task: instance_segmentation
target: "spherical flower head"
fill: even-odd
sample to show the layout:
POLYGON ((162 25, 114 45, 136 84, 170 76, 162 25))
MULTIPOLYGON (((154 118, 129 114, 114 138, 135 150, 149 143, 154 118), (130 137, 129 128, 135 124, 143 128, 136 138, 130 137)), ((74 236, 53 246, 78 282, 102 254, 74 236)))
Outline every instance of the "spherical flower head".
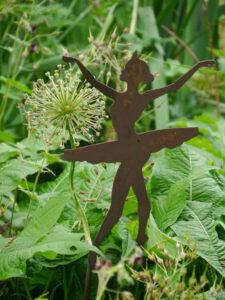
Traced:
POLYGON ((93 131, 98 137, 99 133, 98 130, 101 129, 101 125, 105 117, 107 117, 105 113, 105 99, 103 95, 94 88, 92 88, 87 84, 81 82, 77 73, 73 73, 73 69, 64 70, 64 66, 59 65, 53 76, 49 72, 45 73, 48 79, 45 83, 43 79, 41 79, 34 83, 32 93, 33 94, 25 96, 25 111, 29 130, 35 130, 38 137, 42 137, 48 144, 54 143, 56 137, 60 137, 62 142, 61 143, 62 149, 65 143, 70 139, 69 131, 70 131, 76 145, 79 145, 79 139, 83 136, 87 138, 90 142, 94 142, 93 131))

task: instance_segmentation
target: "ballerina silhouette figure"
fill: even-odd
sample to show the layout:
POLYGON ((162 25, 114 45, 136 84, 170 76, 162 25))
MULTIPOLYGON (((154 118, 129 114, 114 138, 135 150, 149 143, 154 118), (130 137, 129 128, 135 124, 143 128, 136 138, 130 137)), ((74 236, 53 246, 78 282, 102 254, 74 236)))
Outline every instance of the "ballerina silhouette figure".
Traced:
MULTIPOLYGON (((88 82, 102 93, 114 100, 114 102, 110 107, 110 114, 112 118, 112 122, 118 136, 118 140, 83 147, 64 151, 64 155, 68 161, 86 161, 94 164, 102 162, 110 163, 121 162, 115 177, 112 190, 111 205, 107 214, 93 243, 97 248, 118 221, 122 214, 124 202, 131 186, 138 199, 138 211, 139 225, 137 239, 138 245, 144 245, 147 238, 145 231, 151 208, 146 190, 142 172, 142 168, 149 158, 151 153, 156 152, 164 148, 174 148, 180 145, 184 142, 198 135, 198 127, 186 128, 177 128, 156 130, 140 134, 136 133, 134 127, 135 122, 149 103, 155 99, 169 92, 174 91, 180 88, 200 67, 212 65, 215 61, 211 60, 201 61, 194 66, 186 73, 173 83, 165 87, 147 91, 141 95, 138 91, 138 84, 142 82, 149 85, 155 78, 149 71, 148 66, 144 61, 139 59, 136 51, 127 63, 119 78, 127 83, 127 90, 124 92, 119 92, 100 82, 94 77, 78 59, 72 57, 64 56, 63 59, 66 62, 76 62, 81 71, 88 82)), ((84 295, 84 300, 89 300, 91 274, 96 262, 96 256, 95 252, 89 252, 84 295)))

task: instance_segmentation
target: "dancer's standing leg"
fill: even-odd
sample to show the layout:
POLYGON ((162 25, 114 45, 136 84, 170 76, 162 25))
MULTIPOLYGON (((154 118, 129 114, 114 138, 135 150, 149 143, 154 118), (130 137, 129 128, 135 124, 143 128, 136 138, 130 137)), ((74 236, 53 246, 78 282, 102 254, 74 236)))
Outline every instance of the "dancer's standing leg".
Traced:
MULTIPOLYGON (((129 191, 130 185, 129 166, 121 164, 117 172, 114 182, 112 192, 111 206, 105 218, 95 239, 92 245, 99 246, 99 245, 111 230, 118 221, 122 214, 123 209, 124 205, 124 202, 129 191)), ((96 253, 91 251, 88 256, 88 263, 86 276, 84 296, 84 300, 88 300, 89 298, 91 278, 91 273, 95 266, 96 260, 96 253)))
POLYGON ((136 173, 137 171, 137 175, 132 185, 133 190, 137 197, 138 203, 138 208, 139 224, 137 240, 138 244, 143 246, 146 240, 147 240, 147 236, 145 233, 146 227, 150 212, 151 207, 150 205, 150 201, 148 197, 144 181, 144 178, 142 172, 142 168, 138 169, 137 167, 136 173))

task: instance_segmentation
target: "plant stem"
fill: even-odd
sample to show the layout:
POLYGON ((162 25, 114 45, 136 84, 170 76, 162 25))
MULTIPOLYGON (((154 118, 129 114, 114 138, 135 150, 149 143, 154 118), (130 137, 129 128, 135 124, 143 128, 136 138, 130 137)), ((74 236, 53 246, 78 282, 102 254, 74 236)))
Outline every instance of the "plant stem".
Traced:
MULTIPOLYGON (((208 35, 208 39, 209 43, 211 57, 214 61, 215 60, 215 56, 213 50, 213 43, 212 36, 210 28, 210 22, 209 18, 208 11, 207 1, 205 0, 203 2, 203 10, 205 15, 206 21, 206 27, 208 35)), ((220 99, 219 82, 218 74, 216 73, 214 74, 215 84, 215 94, 216 110, 217 118, 219 119, 221 115, 220 99)), ((216 72, 216 65, 214 65, 214 69, 216 72)))
MULTIPOLYGON (((88 241, 89 244, 92 244, 89 228, 86 216, 82 207, 79 201, 76 196, 75 192, 74 191, 74 178, 75 162, 72 162, 71 164, 69 176, 69 182, 72 198, 80 216, 84 231, 85 240, 88 241)), ((73 139, 69 122, 67 122, 68 131, 69 131, 70 140, 70 144, 71 148, 75 148, 75 145, 73 139)))
POLYGON ((68 300, 68 296, 67 285, 67 281, 65 267, 63 264, 63 284, 64 296, 64 300, 68 300))
POLYGON ((102 277, 104 278, 100 277, 98 279, 98 288, 96 298, 96 300, 101 300, 104 292, 105 292, 107 284, 110 279, 112 275, 113 274, 107 274, 107 277, 106 278, 102 277))
POLYGON ((136 26, 137 16, 138 10, 138 6, 139 0, 133 0, 133 4, 132 17, 130 27, 129 33, 132 34, 136 33, 135 32, 136 26))
POLYGON ((28 287, 27 284, 26 280, 23 280, 24 287, 27 295, 27 299, 30 300, 32 300, 32 296, 31 295, 28 287))
POLYGON ((33 187, 32 194, 30 197, 30 200, 28 210, 24 227, 26 227, 30 213, 31 207, 32 202, 34 198, 34 194, 35 194, 39 178, 42 171, 43 170, 46 157, 47 151, 46 153, 47 149, 45 152, 45 155, 43 159, 42 158, 41 166, 40 166, 36 177, 35 180, 33 187))
POLYGON ((14 200, 13 201, 13 205, 11 217, 10 221, 9 236, 11 236, 12 228, 13 219, 14 215, 15 206, 18 193, 18 187, 15 192, 14 200))

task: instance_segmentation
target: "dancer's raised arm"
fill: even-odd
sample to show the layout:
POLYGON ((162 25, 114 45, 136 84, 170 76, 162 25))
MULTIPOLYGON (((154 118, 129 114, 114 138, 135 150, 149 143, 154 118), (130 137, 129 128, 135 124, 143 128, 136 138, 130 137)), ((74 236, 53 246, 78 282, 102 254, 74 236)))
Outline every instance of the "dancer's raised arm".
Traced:
POLYGON ((143 101, 144 101, 146 105, 153 100, 165 94, 176 90, 183 86, 186 81, 201 67, 205 67, 213 65, 216 62, 213 60, 204 60, 206 61, 201 61, 195 65, 187 72, 173 83, 167 86, 160 88, 152 90, 147 91, 142 95, 143 97, 143 101))
POLYGON ((67 56, 63 56, 62 59, 66 62, 76 62, 78 66, 83 74, 86 80, 93 86, 101 92, 107 96, 111 98, 115 99, 116 96, 118 92, 97 80, 95 78, 91 73, 78 59, 71 57, 67 56))

